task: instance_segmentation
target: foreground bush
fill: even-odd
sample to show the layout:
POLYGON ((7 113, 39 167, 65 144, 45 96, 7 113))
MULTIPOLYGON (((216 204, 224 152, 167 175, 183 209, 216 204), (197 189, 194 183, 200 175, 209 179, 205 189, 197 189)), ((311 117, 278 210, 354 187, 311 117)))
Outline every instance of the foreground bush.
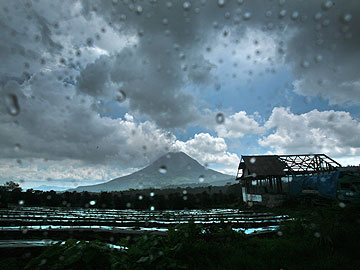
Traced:
POLYGON ((360 221, 358 209, 354 208, 342 209, 338 207, 320 207, 292 213, 297 218, 281 226, 279 232, 269 236, 249 237, 233 231, 225 225, 218 227, 205 227, 193 223, 170 229, 168 236, 163 237, 146 234, 133 239, 124 239, 118 244, 127 247, 127 251, 120 251, 109 248, 106 244, 97 241, 89 242, 70 240, 64 245, 57 245, 47 248, 41 255, 34 259, 27 265, 27 269, 155 269, 360 269, 359 251, 360 247, 360 221))

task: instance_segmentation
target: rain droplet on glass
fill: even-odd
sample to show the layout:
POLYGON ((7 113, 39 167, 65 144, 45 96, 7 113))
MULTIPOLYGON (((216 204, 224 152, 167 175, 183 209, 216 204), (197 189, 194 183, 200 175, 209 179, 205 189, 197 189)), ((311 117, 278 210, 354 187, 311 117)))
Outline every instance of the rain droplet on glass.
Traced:
POLYGON ((217 3, 219 7, 224 7, 226 2, 225 0, 218 0, 218 3, 217 3))
POLYGON ((315 61, 318 63, 322 62, 323 58, 324 57, 320 54, 319 54, 315 57, 315 61))
POLYGON ((120 103, 124 102, 126 99, 126 94, 123 90, 119 89, 121 90, 118 90, 118 93, 116 97, 116 100, 120 103))
POLYGON ((287 12, 285 9, 281 10, 279 13, 279 17, 282 18, 286 16, 287 12))
POLYGON ((342 17, 343 21, 347 23, 348 22, 350 22, 352 18, 352 15, 348 13, 349 14, 346 14, 342 17))
POLYGON ((245 12, 243 16, 244 21, 245 20, 247 20, 251 19, 252 15, 251 12, 245 12))
POLYGON ((14 151, 18 152, 21 148, 21 145, 18 143, 14 145, 14 151))
POLYGON ((200 175, 198 181, 200 182, 198 183, 203 183, 205 179, 204 175, 200 175))
POLYGON ((250 163, 254 164, 256 162, 256 158, 255 157, 251 157, 250 159, 250 163))
POLYGON ((331 8, 334 4, 332 1, 328 0, 329 1, 325 1, 322 6, 324 10, 327 10, 331 8))
POLYGON ((299 15, 299 12, 298 11, 294 11, 291 16, 291 19, 295 20, 298 19, 299 15))
POLYGON ((140 5, 139 4, 136 8, 136 12, 139 16, 140 15, 143 13, 143 7, 140 5))
POLYGON ((216 116, 216 121, 219 125, 220 124, 224 123, 225 119, 224 115, 222 113, 218 113, 216 116))
POLYGON ((155 209, 154 205, 153 207, 152 205, 150 208, 150 211, 154 211, 155 209))
POLYGON ((96 204, 96 201, 93 200, 88 203, 92 206, 96 204))
POLYGON ((18 203, 19 205, 23 205, 24 204, 24 200, 19 200, 18 203))
POLYGON ((186 0, 183 4, 184 11, 185 10, 189 10, 191 7, 191 3, 187 1, 186 0))
POLYGON ((150 192, 149 196, 150 194, 150 197, 154 197, 155 193, 154 192, 150 192))
POLYGON ((8 113, 13 116, 14 116, 18 115, 20 111, 20 107, 19 105, 17 96, 14 94, 7 94, 5 97, 5 101, 8 113))
POLYGON ((303 68, 308 68, 310 65, 309 61, 305 60, 304 60, 301 65, 303 68))
POLYGON ((159 172, 162 174, 166 174, 167 172, 167 167, 165 165, 161 165, 159 168, 159 172))

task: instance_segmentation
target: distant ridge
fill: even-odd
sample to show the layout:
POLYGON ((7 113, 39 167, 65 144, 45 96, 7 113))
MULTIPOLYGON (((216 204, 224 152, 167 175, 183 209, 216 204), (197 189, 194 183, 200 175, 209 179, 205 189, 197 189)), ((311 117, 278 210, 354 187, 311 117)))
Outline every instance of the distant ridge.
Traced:
POLYGON ((129 175, 117 178, 105 183, 87 186, 80 186, 73 190, 80 192, 83 191, 95 192, 108 191, 119 191, 131 189, 156 188, 160 188, 181 186, 183 187, 187 185, 191 186, 208 185, 218 185, 218 186, 227 184, 228 182, 235 183, 234 177, 233 176, 220 173, 211 169, 207 169, 194 159, 182 152, 171 152, 162 156, 148 166, 140 170, 129 175))

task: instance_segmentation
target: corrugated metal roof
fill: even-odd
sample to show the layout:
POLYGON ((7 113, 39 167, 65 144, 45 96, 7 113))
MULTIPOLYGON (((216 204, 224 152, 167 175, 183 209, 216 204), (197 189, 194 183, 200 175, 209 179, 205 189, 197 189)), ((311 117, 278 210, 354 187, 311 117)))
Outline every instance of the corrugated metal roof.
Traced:
POLYGON ((244 161, 246 167, 249 171, 249 175, 256 174, 256 178, 260 178, 270 176, 286 176, 286 174, 283 170, 287 168, 287 164, 279 159, 278 156, 274 155, 264 155, 260 156, 242 156, 242 160, 244 161))

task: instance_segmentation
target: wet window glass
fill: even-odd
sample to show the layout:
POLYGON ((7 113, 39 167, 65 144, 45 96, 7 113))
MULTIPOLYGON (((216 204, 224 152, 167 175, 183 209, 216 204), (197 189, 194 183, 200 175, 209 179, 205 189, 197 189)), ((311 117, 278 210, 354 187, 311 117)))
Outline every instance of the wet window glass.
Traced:
POLYGON ((359 74, 360 64, 360 2, 340 0, 17 0, 0 2, 0 247, 5 251, 0 262, 0 269, 76 269, 84 260, 89 267, 109 269, 203 269, 259 269, 266 261, 271 269, 309 268, 316 263, 325 269, 358 269, 353 250, 358 250, 360 241, 349 242, 350 238, 360 240, 360 217, 356 215, 360 202, 360 82, 359 74), (250 246, 243 254, 240 246, 250 246), (198 254, 198 261, 188 254, 198 254))

